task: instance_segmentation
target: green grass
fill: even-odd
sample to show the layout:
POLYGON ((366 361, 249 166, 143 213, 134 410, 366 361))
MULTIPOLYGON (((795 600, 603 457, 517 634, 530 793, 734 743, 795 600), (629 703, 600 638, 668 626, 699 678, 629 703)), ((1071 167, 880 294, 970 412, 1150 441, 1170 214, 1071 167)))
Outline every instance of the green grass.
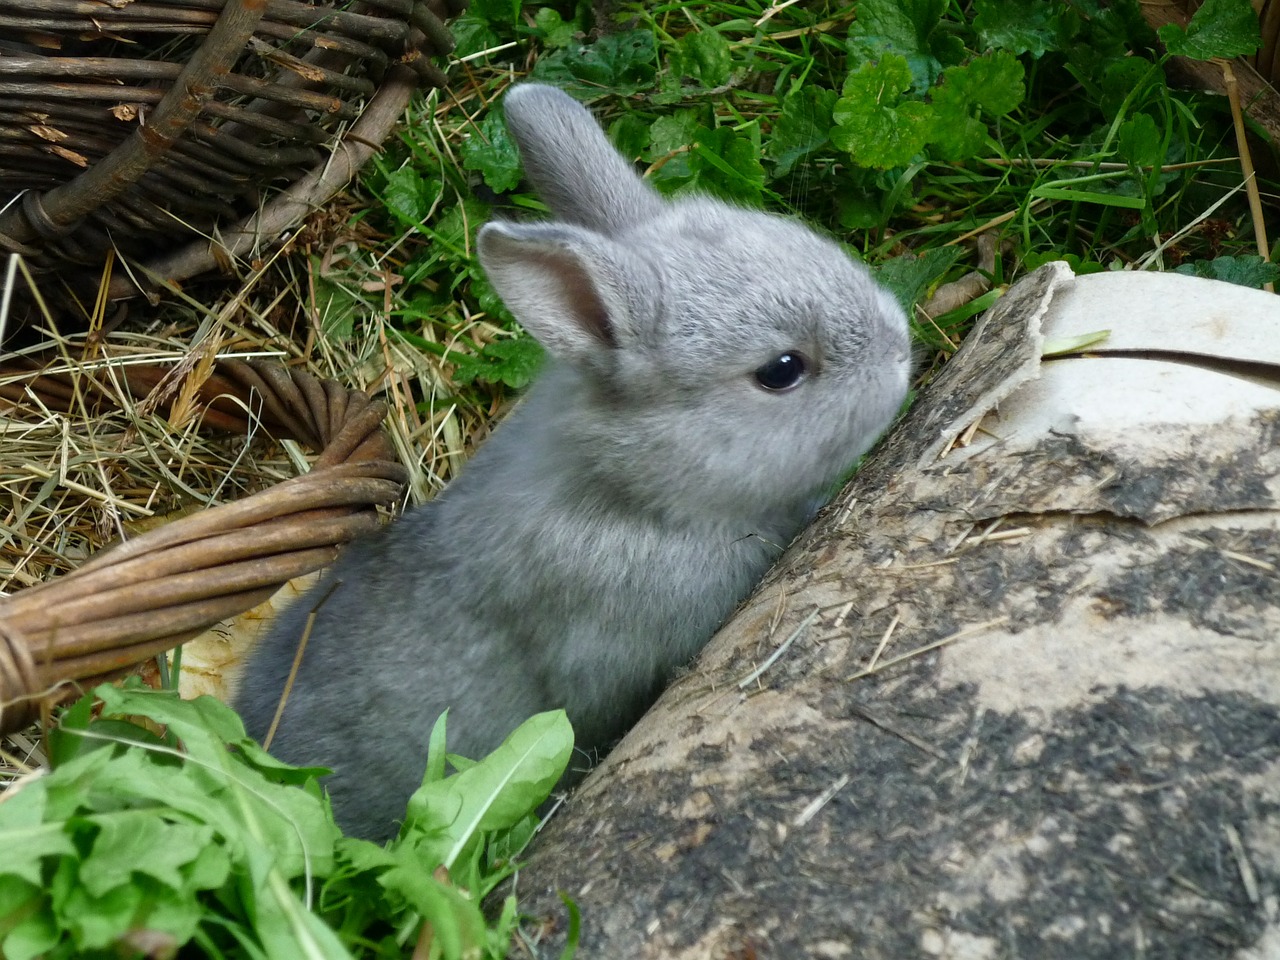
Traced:
MULTIPOLYGON (((562 86, 593 107, 617 143, 667 195, 701 191, 805 218, 871 264, 907 303, 918 303, 940 284, 981 268, 997 290, 980 302, 917 318, 916 335, 941 361, 952 352, 974 317, 1002 288, 1047 259, 1067 259, 1079 273, 1113 269, 1180 269, 1258 286, 1278 273, 1257 255, 1226 98, 1169 88, 1156 42, 1134 3, 901 0, 795 4, 776 8, 762 2, 623 5, 597 23, 588 4, 532 4, 479 0, 454 27, 460 43, 454 90, 415 109, 399 139, 365 175, 361 187, 371 203, 358 217, 390 240, 398 282, 389 310, 375 311, 388 334, 444 360, 449 384, 465 403, 484 407, 529 380, 538 348, 518 335, 470 253, 474 230, 497 210, 538 211, 539 201, 522 191, 516 155, 501 123, 499 100, 507 84, 526 77, 562 86), (983 262, 978 237, 983 234, 998 255, 983 262)), ((352 314, 340 311, 334 329, 352 329, 352 314)))
MULTIPOLYGON (((542 204, 526 191, 498 107, 505 87, 525 77, 558 84, 590 104, 618 146, 668 195, 697 191, 806 218, 869 263, 915 314, 914 329, 933 367, 952 353, 977 314, 1014 281, 1048 259, 1066 259, 1076 270, 1177 269, 1259 286, 1278 273, 1258 256, 1226 99, 1169 87, 1159 46, 1132 2, 1089 0, 861 0, 857 3, 521 4, 515 0, 477 0, 454 28, 459 41, 452 89, 414 104, 400 133, 343 200, 303 230, 253 323, 290 351, 390 399, 393 432, 402 451, 422 451, 414 489, 424 497, 446 481, 507 399, 535 374, 541 350, 515 328, 472 256, 475 230, 496 213, 536 215, 542 204), (983 282, 943 308, 930 298, 936 289, 977 272, 983 282)), ((446 781, 441 743, 434 742, 426 790, 411 806, 411 827, 388 851, 338 838, 310 771, 290 772, 241 743, 235 718, 207 703, 188 709, 135 691, 108 695, 107 725, 73 709, 66 723, 96 739, 120 734, 134 743, 85 752, 72 732, 54 772, 0 804, 0 847, 33 851, 29 861, 9 853, 0 871, 0 934, 9 957, 32 956, 62 936, 52 956, 130 955, 119 931, 147 925, 199 956, 356 956, 503 956, 516 923, 515 903, 504 900, 495 923, 484 930, 477 900, 511 870, 511 856, 532 833, 529 812, 555 777, 544 768, 510 795, 492 790, 503 762, 446 781), (190 838, 214 830, 218 854, 143 861, 126 843, 97 847, 119 815, 151 810, 154 851, 199 849, 190 838), (81 782, 108 755, 122 774, 105 793, 81 782), (168 725, 163 738, 117 724, 141 713, 168 725), (91 880, 97 926, 75 927, 91 880), (189 760, 174 762, 179 739, 189 760)), ((1248 48, 1247 0, 1209 0, 1207 26, 1165 40, 1198 55, 1248 48)))

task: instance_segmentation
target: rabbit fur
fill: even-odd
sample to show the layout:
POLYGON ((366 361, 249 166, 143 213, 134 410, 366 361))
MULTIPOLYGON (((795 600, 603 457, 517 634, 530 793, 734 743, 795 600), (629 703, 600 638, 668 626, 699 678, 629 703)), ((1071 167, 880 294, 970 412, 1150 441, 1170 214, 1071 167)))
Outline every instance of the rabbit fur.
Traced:
POLYGON ((585 107, 554 87, 523 83, 506 94, 505 115, 529 178, 555 217, 547 222, 486 224, 478 234, 478 255, 492 283, 519 322, 547 348, 549 362, 526 397, 441 495, 346 549, 323 582, 284 614, 250 659, 237 702, 251 736, 263 736, 276 708, 309 612, 323 598, 272 749, 283 761, 332 767, 327 783, 339 824, 359 837, 388 837, 423 773, 428 733, 447 707, 451 752, 479 758, 534 712, 565 708, 581 748, 605 748, 639 717, 676 670, 689 661, 796 535, 838 478, 887 426, 905 397, 911 363, 904 311, 841 247, 794 221, 701 198, 665 201, 615 152, 585 107), (804 376, 785 389, 799 363, 804 376))

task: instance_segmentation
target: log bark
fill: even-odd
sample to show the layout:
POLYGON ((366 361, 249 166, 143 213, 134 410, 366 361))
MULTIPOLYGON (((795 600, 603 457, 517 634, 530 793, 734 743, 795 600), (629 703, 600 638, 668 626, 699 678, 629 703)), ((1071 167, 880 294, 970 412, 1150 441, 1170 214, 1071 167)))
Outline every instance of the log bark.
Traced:
POLYGON ((517 882, 523 907, 545 920, 538 956, 557 957, 566 929, 562 890, 582 911, 581 957, 676 958, 1041 958, 1172 957, 1259 960, 1280 956, 1280 354, 1280 301, 1263 293, 1167 275, 1129 288, 1108 276, 1074 278, 1062 264, 1048 264, 1006 295, 841 495, 683 676, 550 822, 517 882), (1112 335, 1087 353, 1042 361, 1044 349, 1108 326, 1112 335))

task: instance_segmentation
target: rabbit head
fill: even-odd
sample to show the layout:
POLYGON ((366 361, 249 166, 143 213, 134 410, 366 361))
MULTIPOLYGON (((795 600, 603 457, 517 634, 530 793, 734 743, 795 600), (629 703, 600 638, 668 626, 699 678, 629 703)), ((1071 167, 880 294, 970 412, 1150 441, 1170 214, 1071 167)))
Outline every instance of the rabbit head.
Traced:
POLYGON ((554 362, 544 379, 556 385, 566 444, 579 447, 591 482, 643 508, 677 514, 757 518, 784 513, 803 514, 887 426, 905 397, 910 367, 909 333, 903 309, 839 245, 790 220, 700 197, 666 202, 616 153, 586 109, 553 87, 525 83, 507 93, 504 111, 528 175, 556 219, 540 223, 490 222, 479 233, 478 256, 497 291, 520 323, 546 347, 554 362))

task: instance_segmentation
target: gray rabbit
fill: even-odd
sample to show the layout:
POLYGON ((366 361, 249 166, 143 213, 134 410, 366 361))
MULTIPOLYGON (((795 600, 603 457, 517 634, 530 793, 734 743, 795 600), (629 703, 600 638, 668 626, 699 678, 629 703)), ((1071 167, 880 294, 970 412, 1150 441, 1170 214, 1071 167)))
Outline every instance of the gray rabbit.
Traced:
POLYGON ((283 616, 249 662, 237 703, 251 734, 262 737, 271 721, 308 614, 325 594, 272 749, 282 760, 333 767, 327 782, 339 823, 357 836, 390 836, 424 770, 426 739, 438 715, 448 707, 450 750, 476 758, 488 752, 528 715, 565 707, 581 748, 605 748, 632 724, 768 569, 839 477, 886 427, 904 399, 911 363, 904 311, 838 245, 789 220, 703 198, 665 201, 615 152, 584 106, 552 87, 525 83, 507 93, 504 111, 529 177, 556 217, 547 223, 487 223, 478 234, 478 254, 490 280, 517 319, 549 351, 549 363, 525 399, 442 495, 346 550, 322 584, 283 616))

